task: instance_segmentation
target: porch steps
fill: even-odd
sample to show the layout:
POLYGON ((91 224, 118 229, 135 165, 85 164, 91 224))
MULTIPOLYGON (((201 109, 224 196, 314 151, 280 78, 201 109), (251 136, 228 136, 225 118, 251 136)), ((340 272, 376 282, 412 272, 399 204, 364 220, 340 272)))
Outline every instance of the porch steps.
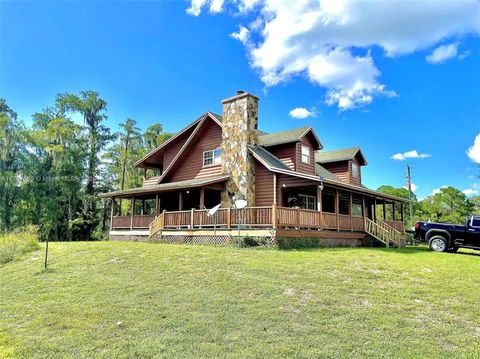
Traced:
POLYGON ((402 247, 404 240, 404 234, 394 228, 385 222, 377 220, 373 221, 365 217, 365 232, 371 236, 384 244, 387 248, 393 245, 398 248, 402 247))

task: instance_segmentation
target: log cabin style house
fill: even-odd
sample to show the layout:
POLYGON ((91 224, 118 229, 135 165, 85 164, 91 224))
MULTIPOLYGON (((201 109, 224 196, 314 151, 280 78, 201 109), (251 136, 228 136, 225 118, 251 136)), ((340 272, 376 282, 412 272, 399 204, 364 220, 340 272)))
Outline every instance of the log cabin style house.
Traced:
POLYGON ((242 236, 265 237, 274 241, 279 237, 305 237, 318 238, 330 245, 362 245, 367 237, 373 237, 387 245, 401 245, 404 237, 403 210, 405 199, 383 194, 366 188, 362 183, 362 169, 368 163, 360 147, 326 151, 313 128, 309 126, 269 134, 258 129, 258 97, 247 92, 238 91, 236 95, 222 101, 223 115, 208 112, 202 115, 160 146, 137 161, 134 166, 144 169, 144 182, 142 187, 101 194, 100 197, 112 200, 110 239, 154 239, 168 242, 219 243, 235 243, 240 229, 242 236), (238 199, 247 200, 247 207, 240 209, 234 207, 238 199), (221 203, 221 207, 213 215, 207 210, 221 203))

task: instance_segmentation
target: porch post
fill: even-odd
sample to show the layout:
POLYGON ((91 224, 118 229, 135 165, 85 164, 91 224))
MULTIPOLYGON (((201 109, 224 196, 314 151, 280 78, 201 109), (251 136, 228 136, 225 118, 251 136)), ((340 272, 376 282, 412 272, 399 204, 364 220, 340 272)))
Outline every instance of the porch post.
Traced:
POLYGON ((141 215, 144 215, 145 213, 145 200, 146 199, 142 198, 142 204, 141 215))
POLYGON ((322 207, 322 191, 320 187, 321 186, 317 186, 317 209, 319 212, 319 229, 321 230, 323 226, 323 222, 322 207))
POLYGON ((336 189, 335 196, 335 207, 336 219, 337 231, 339 231, 339 193, 338 189, 336 189))
POLYGON ((387 218, 386 217, 386 202, 387 201, 383 200, 383 218, 385 222, 387 218))
POLYGON ((115 203, 116 205, 115 197, 112 197, 111 211, 110 226, 110 230, 112 230, 113 226, 113 218, 115 211, 115 203))
POLYGON ((365 218, 366 216, 365 200, 365 196, 363 194, 362 197, 362 217, 365 218))
POLYGON ((273 204, 276 205, 277 203, 277 176, 275 172, 273 175, 273 204))
POLYGON ((143 179, 145 180, 147 177, 147 169, 148 168, 144 167, 143 179))
POLYGON ((376 223, 377 220, 377 213, 376 215, 377 201, 375 196, 374 201, 374 203, 373 218, 376 223))
POLYGON ((394 223, 396 221, 395 214, 396 216, 395 209, 395 202, 392 202, 392 207, 393 205, 392 211, 392 215, 394 223))
POLYGON ((159 212, 159 196, 157 192, 155 199, 155 216, 158 216, 159 212))
POLYGON ((205 208, 204 201, 205 194, 205 190, 204 187, 201 187, 200 192, 200 200, 199 200, 200 202, 199 207, 200 205, 200 209, 205 208))
POLYGON ((182 211, 183 209, 183 196, 182 191, 179 191, 178 204, 179 211, 182 211))
POLYGON ((402 224, 404 221, 404 209, 403 202, 400 203, 400 208, 401 218, 402 224))
POLYGON ((131 223, 130 228, 132 231, 133 227, 133 223, 135 207, 135 198, 136 197, 132 196, 131 201, 131 223))
POLYGON ((352 206, 353 202, 352 198, 352 194, 353 193, 349 192, 349 206, 350 222, 350 228, 352 233, 353 231, 353 219, 352 206))

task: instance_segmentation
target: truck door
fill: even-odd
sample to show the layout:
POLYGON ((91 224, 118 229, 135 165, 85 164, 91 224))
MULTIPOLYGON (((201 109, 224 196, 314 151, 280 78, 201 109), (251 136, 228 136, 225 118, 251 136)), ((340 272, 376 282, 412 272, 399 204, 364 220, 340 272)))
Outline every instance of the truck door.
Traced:
POLYGON ((467 225, 466 232, 466 244, 471 246, 480 247, 480 216, 476 216, 472 217, 467 225))

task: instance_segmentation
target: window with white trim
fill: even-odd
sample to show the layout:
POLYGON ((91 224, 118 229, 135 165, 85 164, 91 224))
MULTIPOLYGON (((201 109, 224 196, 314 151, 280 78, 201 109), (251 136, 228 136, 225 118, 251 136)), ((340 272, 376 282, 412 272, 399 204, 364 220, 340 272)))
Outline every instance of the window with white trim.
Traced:
POLYGON ((298 197, 302 204, 302 207, 306 209, 315 210, 316 208, 316 198, 313 196, 301 194, 299 194, 298 197))
POLYGON ((310 163, 310 147, 303 145, 301 145, 301 161, 304 163, 310 163))
POLYGON ((214 150, 204 151, 203 154, 203 166, 220 165, 221 163, 221 157, 222 149, 218 148, 214 150))
POLYGON ((359 167, 357 163, 356 162, 352 162, 352 177, 357 178, 359 177, 359 167))

